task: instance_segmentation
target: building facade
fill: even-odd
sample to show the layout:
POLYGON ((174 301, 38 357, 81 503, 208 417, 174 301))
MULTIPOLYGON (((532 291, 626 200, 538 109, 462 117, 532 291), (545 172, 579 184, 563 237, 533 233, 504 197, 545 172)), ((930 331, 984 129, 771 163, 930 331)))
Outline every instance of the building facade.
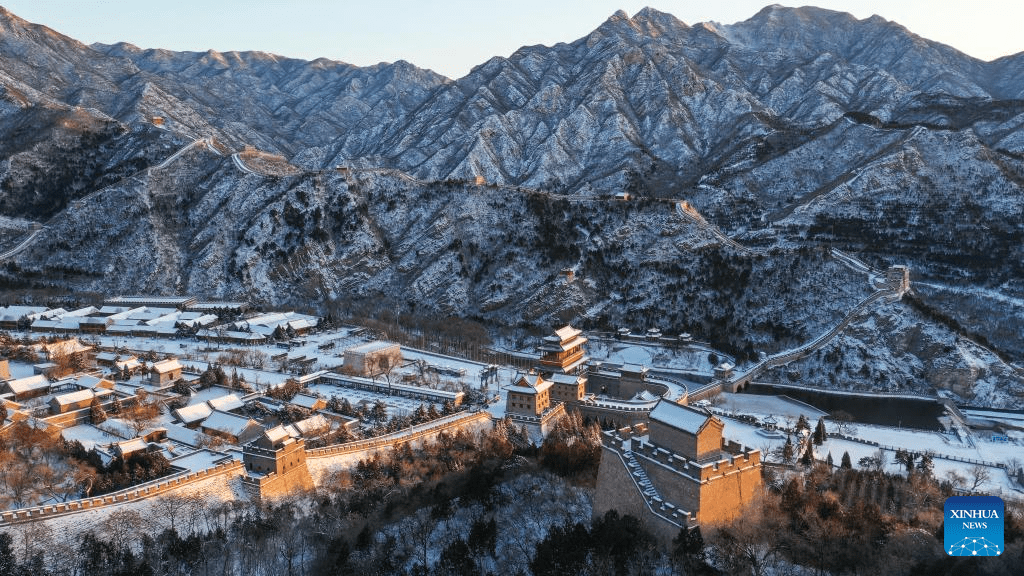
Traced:
POLYGON ((725 523, 738 518, 762 489, 760 450, 746 448, 723 437, 724 423, 711 414, 662 399, 650 413, 648 425, 637 425, 603 433, 602 455, 594 504, 594 515, 601 515, 611 509, 654 520, 653 525, 663 538, 670 539, 682 528, 699 524, 707 526, 725 523))

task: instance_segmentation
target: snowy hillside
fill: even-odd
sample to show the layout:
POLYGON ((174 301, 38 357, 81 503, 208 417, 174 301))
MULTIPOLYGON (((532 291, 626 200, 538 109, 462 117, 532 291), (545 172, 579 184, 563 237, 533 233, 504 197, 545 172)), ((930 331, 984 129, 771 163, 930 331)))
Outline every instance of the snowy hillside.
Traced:
POLYGON ((404 62, 362 68, 323 59, 309 62, 262 53, 179 53, 120 44, 88 46, 0 10, 0 204, 3 250, 19 247, 39 223, 38 235, 6 258, 0 278, 10 290, 32 287, 113 292, 189 293, 318 308, 400 310, 469 317, 497 326, 544 328, 566 321, 607 329, 623 326, 690 332, 744 362, 798 345, 828 330, 872 290, 864 276, 831 257, 831 247, 856 255, 877 269, 904 263, 912 270, 913 301, 873 309, 871 318, 903 335, 905 313, 938 343, 907 352, 895 336, 871 333, 871 324, 856 324, 842 338, 857 340, 879 358, 875 364, 804 359, 835 374, 828 385, 883 388, 964 387, 927 376, 947 366, 971 382, 972 394, 1010 404, 1021 376, 995 366, 1024 360, 1024 54, 984 63, 877 17, 861 20, 827 9, 770 7, 739 24, 687 24, 655 10, 615 14, 586 37, 553 46, 530 46, 484 63, 452 81, 404 62), (707 221, 678 212, 678 200, 684 200, 707 221), (617 192, 630 192, 632 201, 613 200, 617 192), (992 351, 963 353, 978 344, 992 351))

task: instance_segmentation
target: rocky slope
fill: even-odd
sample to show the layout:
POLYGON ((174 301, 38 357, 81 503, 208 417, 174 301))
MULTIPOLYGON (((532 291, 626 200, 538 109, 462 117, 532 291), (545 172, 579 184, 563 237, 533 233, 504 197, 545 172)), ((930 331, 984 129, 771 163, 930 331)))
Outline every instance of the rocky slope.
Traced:
POLYGON ((948 388, 969 399, 973 381, 996 403, 1014 404, 1021 377, 1004 363, 1024 359, 1024 127, 1024 54, 983 63, 877 17, 863 20, 828 10, 771 6, 737 25, 687 24, 657 10, 615 14, 592 33, 569 44, 524 47, 508 58, 494 58, 454 82, 403 62, 362 68, 325 60, 306 62, 260 53, 177 53, 122 44, 88 46, 0 10, 0 213, 5 246, 36 221, 48 224, 31 246, 5 263, 0 279, 8 287, 45 286, 105 292, 182 292, 324 308, 363 305, 472 317, 503 326, 542 326, 569 320, 606 328, 628 325, 692 332, 744 360, 793 346, 828 329, 870 291, 866 279, 829 257, 830 246, 858 254, 874 266, 911 265, 916 301, 882 308, 875 322, 848 333, 881 357, 878 369, 812 360, 841 386, 948 388), (993 367, 950 385, 926 375, 965 363, 963 339, 986 344, 992 354, 970 354, 993 367), (686 199, 719 230, 760 251, 740 250, 680 215, 671 199, 686 199), (908 348, 899 342, 912 324, 926 325, 936 344, 908 348), (195 138, 211 139, 161 167, 160 163, 195 138), (631 203, 611 200, 619 190, 634 194, 631 203), (246 152, 232 159, 246 144, 278 156, 246 152))

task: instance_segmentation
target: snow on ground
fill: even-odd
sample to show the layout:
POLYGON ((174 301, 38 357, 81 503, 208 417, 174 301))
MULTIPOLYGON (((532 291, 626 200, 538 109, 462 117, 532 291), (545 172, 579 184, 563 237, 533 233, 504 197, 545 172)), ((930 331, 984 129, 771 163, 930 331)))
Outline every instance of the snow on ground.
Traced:
MULTIPOLYGON (((309 392, 328 399, 335 395, 340 399, 347 399, 354 406, 363 400, 371 404, 380 401, 388 405, 388 416, 402 416, 410 414, 422 404, 425 408, 429 408, 430 403, 419 400, 383 394, 362 390, 337 386, 326 383, 319 383, 308 386, 309 392)), ((436 409, 440 410, 442 406, 435 404, 436 409)))
POLYGON ((172 459, 170 463, 175 466, 183 468, 190 471, 201 471, 213 467, 222 462, 229 461, 233 459, 231 455, 207 449, 201 449, 172 459))
POLYGON ((212 387, 200 390, 192 394, 188 402, 189 406, 205 402, 209 400, 229 395, 237 392, 238 391, 216 386, 210 386, 212 387))
POLYGON ((98 445, 104 446, 114 442, 120 442, 126 438, 121 437, 100 429, 90 424, 83 424, 65 428, 61 432, 62 437, 69 442, 79 441, 86 450, 90 450, 98 445))
POLYGON ((588 354, 595 360, 617 363, 632 363, 652 367, 659 367, 686 371, 698 374, 711 375, 714 367, 709 358, 709 354, 713 354, 719 361, 732 360, 721 353, 697 344, 682 345, 678 349, 653 343, 620 341, 611 339, 591 337, 587 345, 588 354))
MULTIPOLYGON (((868 442, 876 442, 883 447, 887 462, 885 470, 891 473, 904 473, 903 466, 895 462, 895 449, 901 448, 916 453, 930 452, 934 454, 934 475, 942 480, 950 470, 969 478, 971 468, 978 462, 1001 464, 1017 459, 1024 459, 1024 441, 1011 439, 1010 443, 994 442, 988 437, 972 436, 966 444, 954 434, 904 429, 874 425, 854 424, 848 427, 845 434, 854 440, 834 436, 835 426, 826 420, 829 437, 823 445, 814 447, 816 460, 825 460, 830 452, 835 465, 839 464, 844 452, 848 452, 855 468, 862 457, 875 456, 880 447, 868 442), (967 462, 951 459, 958 458, 975 461, 967 462)), ((785 442, 785 432, 778 438, 767 437, 763 429, 751 424, 720 415, 725 425, 723 436, 749 447, 761 449, 763 455, 782 447, 785 442)), ((978 488, 984 490, 990 490, 1024 500, 1024 487, 1015 484, 1002 467, 986 466, 992 478, 978 488)), ((777 458, 769 456, 767 461, 778 462, 777 458)))
MULTIPOLYGON (((7 531, 17 534, 23 530, 45 527, 53 538, 65 538, 69 541, 77 541, 77 536, 87 531, 103 531, 103 524, 115 511, 130 510, 138 512, 146 525, 144 531, 157 534, 172 523, 165 510, 160 507, 160 498, 148 498, 43 519, 37 522, 6 527, 7 531)), ((196 507, 198 513, 196 518, 184 518, 184 512, 174 520, 178 531, 187 534, 194 531, 212 529, 216 517, 215 508, 218 504, 235 501, 247 501, 248 497, 242 486, 240 477, 233 474, 226 474, 194 482, 172 492, 178 496, 195 498, 205 504, 196 507)))
POLYGON ((754 415, 760 418, 771 416, 775 417, 781 426, 784 418, 789 417, 795 421, 800 415, 804 415, 812 424, 820 417, 828 415, 824 412, 807 404, 788 398, 777 396, 746 394, 740 394, 724 392, 719 395, 718 408, 736 414, 745 414, 754 415))
MULTIPOLYGON (((230 366, 232 367, 226 367, 225 371, 229 376, 235 371, 248 383, 255 386, 258 389, 262 390, 269 386, 274 387, 283 384, 293 376, 284 373, 230 366)), ((192 360, 182 360, 181 362, 186 372, 197 373, 202 373, 208 368, 210 364, 204 361, 192 360)), ((223 395, 223 389, 217 392, 218 396, 223 395)))
POLYGON ((32 364, 24 362, 14 361, 9 361, 9 370, 12 379, 18 379, 33 376, 34 374, 34 369, 32 364))

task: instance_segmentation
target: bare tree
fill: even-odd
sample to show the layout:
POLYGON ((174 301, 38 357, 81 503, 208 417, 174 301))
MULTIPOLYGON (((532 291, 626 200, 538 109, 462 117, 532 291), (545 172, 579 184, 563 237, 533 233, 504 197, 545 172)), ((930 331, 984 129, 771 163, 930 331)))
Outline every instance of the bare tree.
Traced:
POLYGON ((110 542, 119 550, 129 547, 132 542, 142 531, 146 521, 139 512, 128 508, 120 508, 111 513, 99 526, 110 542))
POLYGON ((946 472, 945 477, 946 481, 956 490, 964 490, 967 481, 966 477, 955 470, 950 470, 946 472))
POLYGON ((976 464, 968 470, 969 479, 970 479, 972 483, 970 490, 972 493, 991 479, 991 469, 985 465, 976 464))
POLYGON ((161 408, 158 401, 146 402, 140 398, 138 402, 126 415, 126 419, 135 435, 138 436, 145 430, 154 426, 157 422, 161 413, 161 408))
POLYGON ((154 507, 163 521, 169 523, 169 529, 176 531, 177 529, 176 522, 179 515, 185 511, 189 504, 188 499, 181 494, 171 494, 163 495, 158 498, 154 499, 154 507))

